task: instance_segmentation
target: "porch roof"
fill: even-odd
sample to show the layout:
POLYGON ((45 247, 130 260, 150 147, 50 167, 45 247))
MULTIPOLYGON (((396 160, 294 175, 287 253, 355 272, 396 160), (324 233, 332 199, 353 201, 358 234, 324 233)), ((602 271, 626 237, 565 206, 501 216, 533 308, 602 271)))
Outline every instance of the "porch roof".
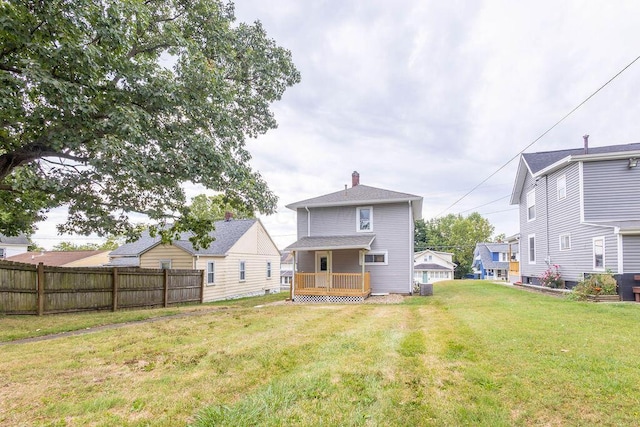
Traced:
POLYGON ((296 250, 301 251, 329 250, 352 249, 364 249, 369 250, 371 249, 371 245, 376 236, 377 235, 368 233, 366 234, 339 236, 308 236, 300 238, 299 240, 288 246, 285 250, 290 251, 296 250))

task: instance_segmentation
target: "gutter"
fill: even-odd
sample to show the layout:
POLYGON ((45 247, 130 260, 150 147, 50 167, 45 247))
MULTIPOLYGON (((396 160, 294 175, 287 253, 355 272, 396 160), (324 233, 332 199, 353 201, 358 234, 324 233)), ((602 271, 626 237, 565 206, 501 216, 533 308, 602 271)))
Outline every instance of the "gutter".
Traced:
POLYGON ((307 237, 311 237, 310 234, 310 220, 311 220, 310 216, 310 212, 307 206, 305 206, 305 210, 307 211, 307 237))

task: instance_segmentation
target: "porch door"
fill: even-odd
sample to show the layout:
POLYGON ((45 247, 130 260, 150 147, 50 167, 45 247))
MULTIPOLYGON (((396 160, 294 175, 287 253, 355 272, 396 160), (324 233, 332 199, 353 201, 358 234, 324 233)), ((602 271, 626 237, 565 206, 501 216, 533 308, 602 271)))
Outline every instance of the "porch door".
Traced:
POLYGON ((327 251, 317 251, 316 254, 316 287, 327 287, 330 282, 330 272, 331 270, 329 254, 327 251))

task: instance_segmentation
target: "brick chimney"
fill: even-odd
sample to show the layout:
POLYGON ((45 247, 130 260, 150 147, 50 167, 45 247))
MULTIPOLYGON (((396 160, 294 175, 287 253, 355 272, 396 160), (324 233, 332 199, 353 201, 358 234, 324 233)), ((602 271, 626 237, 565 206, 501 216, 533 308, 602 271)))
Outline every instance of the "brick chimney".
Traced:
POLYGON ((355 170, 352 174, 352 187, 359 185, 359 173, 356 171, 355 170))
POLYGON ((589 136, 590 135, 586 134, 583 136, 584 144, 584 154, 588 154, 588 140, 589 136))

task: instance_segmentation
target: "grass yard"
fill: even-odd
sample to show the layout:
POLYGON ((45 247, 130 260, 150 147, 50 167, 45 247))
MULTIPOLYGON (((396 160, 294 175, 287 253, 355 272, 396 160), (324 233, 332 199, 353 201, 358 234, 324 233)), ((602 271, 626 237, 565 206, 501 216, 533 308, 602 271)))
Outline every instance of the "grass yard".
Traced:
POLYGON ((640 418, 640 303, 598 304, 569 301, 481 281, 457 281, 435 284, 433 297, 409 297, 400 305, 261 305, 286 294, 209 305, 149 311, 32 317, 0 317, 0 341, 107 323, 139 318, 197 310, 196 315, 174 317, 81 335, 31 343, 6 343, 0 347, 0 425, 85 426, 161 426, 328 425, 332 426, 429 425, 543 426, 590 425, 606 426, 637 425, 640 418))

